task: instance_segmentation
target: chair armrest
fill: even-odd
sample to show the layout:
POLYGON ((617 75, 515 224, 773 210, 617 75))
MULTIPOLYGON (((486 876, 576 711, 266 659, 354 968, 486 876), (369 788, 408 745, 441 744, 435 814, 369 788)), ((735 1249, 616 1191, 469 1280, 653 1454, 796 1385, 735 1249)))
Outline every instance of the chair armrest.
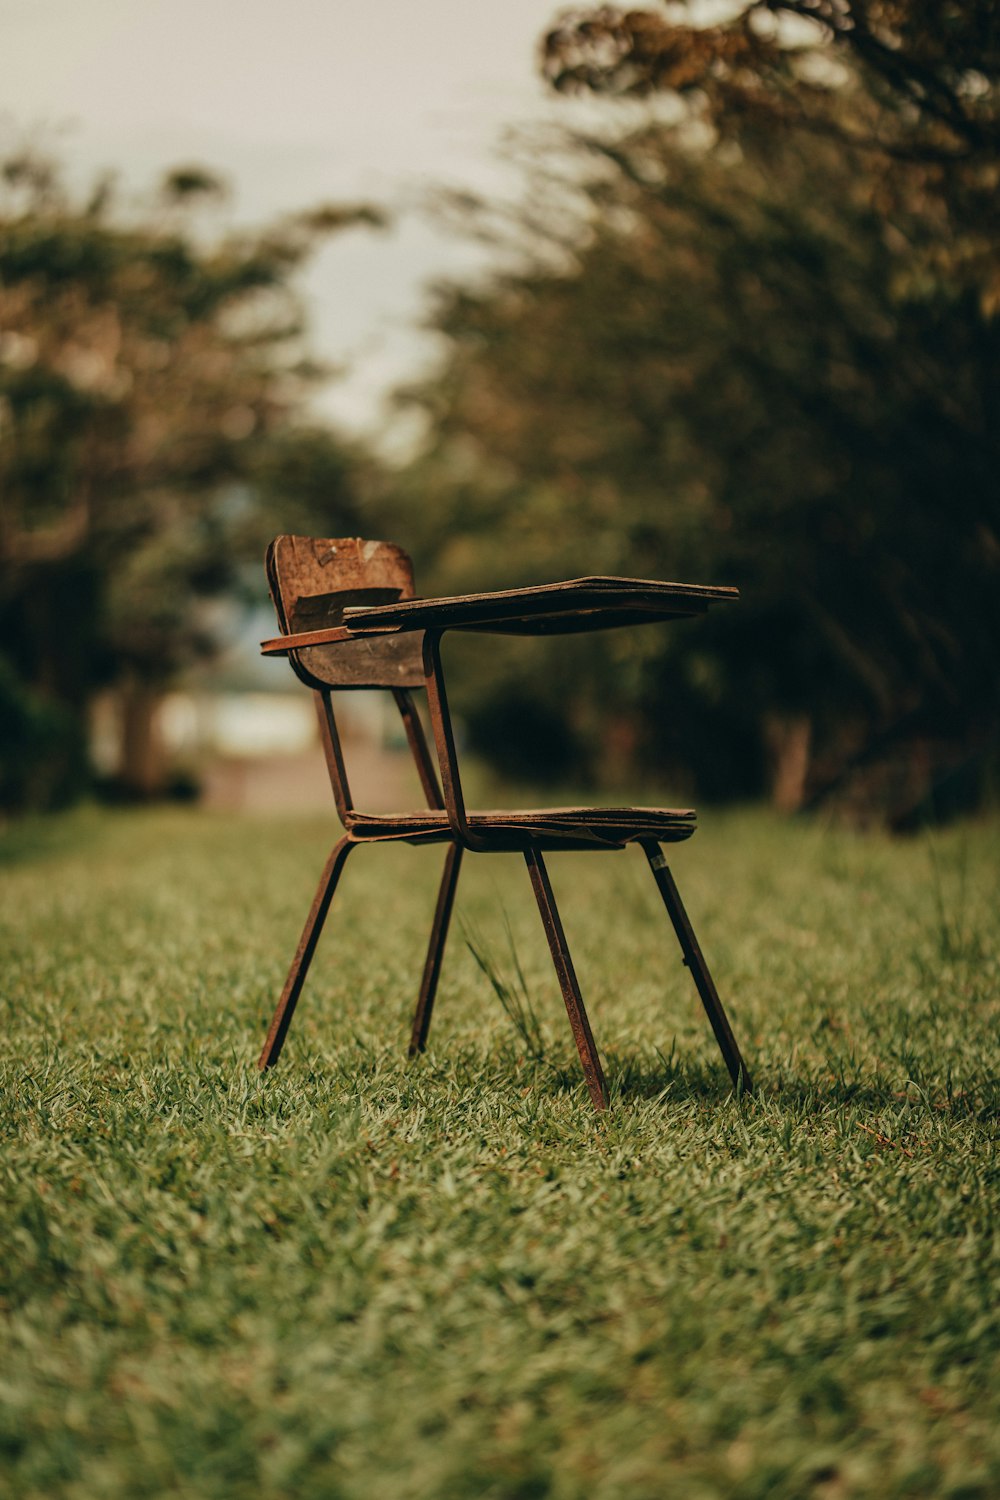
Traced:
POLYGON ((279 636, 261 642, 261 654, 268 656, 287 655, 294 650, 308 647, 349 641, 358 638, 357 633, 340 626, 333 626, 279 636))

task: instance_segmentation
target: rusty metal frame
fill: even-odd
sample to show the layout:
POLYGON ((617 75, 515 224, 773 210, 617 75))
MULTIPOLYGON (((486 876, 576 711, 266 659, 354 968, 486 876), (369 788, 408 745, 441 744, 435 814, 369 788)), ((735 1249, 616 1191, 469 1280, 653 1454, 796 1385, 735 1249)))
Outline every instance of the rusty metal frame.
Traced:
POLYGON ((659 844, 652 841, 643 841, 642 846, 682 950, 683 962, 690 971, 737 1093, 751 1093, 753 1087, 749 1071, 742 1057, 714 982, 683 904, 674 879, 659 844))
POLYGON ((600 1112, 608 1106, 607 1086, 560 916, 541 851, 534 843, 524 849, 524 856, 587 1085, 594 1108, 600 1112))
POLYGON ((448 848, 442 875, 416 1010, 414 1017, 408 1056, 413 1057, 425 1049, 430 1026, 433 1008, 464 850, 460 844, 451 843, 448 848))
POLYGON ((485 851, 489 845, 483 835, 473 832, 469 824, 461 781, 460 770, 441 657, 442 630, 426 630, 423 641, 423 659, 428 707, 444 793, 444 802, 452 835, 457 843, 470 850, 485 851))
POLYGON ((257 1065, 261 1070, 275 1065, 278 1060, 334 894, 348 856, 356 845, 346 833, 332 850, 323 872, 264 1045, 257 1065))

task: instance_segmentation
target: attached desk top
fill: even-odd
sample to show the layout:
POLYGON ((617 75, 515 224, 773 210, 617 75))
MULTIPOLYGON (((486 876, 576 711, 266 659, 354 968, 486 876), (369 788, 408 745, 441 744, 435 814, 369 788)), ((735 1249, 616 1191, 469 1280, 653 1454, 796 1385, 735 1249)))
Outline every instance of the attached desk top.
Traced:
POLYGON ((735 601, 740 595, 736 587, 694 585, 664 581, 595 576, 536 586, 437 598, 416 598, 388 604, 347 606, 344 610, 342 624, 277 637, 262 643, 263 654, 283 654, 299 648, 417 630, 455 630, 524 635, 572 633, 702 614, 714 603, 735 601))

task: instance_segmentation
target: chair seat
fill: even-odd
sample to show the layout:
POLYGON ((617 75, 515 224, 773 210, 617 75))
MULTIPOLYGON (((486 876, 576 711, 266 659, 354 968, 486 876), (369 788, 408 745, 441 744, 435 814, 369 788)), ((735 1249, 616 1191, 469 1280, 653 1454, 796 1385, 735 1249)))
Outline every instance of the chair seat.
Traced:
MULTIPOLYGON (((467 813, 468 828, 496 849, 523 849, 528 843, 547 848, 620 848, 634 841, 680 842, 695 832, 696 818, 695 810, 636 807, 600 809, 581 807, 558 807, 537 809, 476 811, 467 813)), ((348 825, 351 838, 360 841, 400 840, 413 843, 449 840, 454 836, 445 811, 433 810, 402 814, 372 814, 355 811, 349 815, 348 825)))

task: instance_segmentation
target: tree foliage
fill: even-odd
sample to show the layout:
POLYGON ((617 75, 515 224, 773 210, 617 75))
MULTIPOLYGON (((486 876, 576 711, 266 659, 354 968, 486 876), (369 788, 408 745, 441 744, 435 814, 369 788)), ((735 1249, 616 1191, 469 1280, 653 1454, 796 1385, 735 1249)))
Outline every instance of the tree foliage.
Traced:
POLYGON ((542 41, 542 71, 556 91, 645 96, 668 93, 685 102, 689 116, 707 125, 717 140, 743 143, 751 135, 762 144, 792 134, 823 138, 863 154, 872 190, 889 218, 899 211, 923 222, 913 245, 925 273, 976 287, 988 315, 1000 309, 1000 272, 996 252, 1000 218, 1000 14, 991 0, 754 0, 736 6, 727 20, 703 28, 685 24, 685 5, 623 11, 611 5, 565 12, 542 41))
POLYGON ((128 211, 107 182, 83 198, 69 192, 54 165, 33 153, 9 153, 0 166, 0 588, 10 702, 6 802, 47 799, 84 775, 82 718, 96 686, 112 683, 123 695, 126 743, 139 758, 123 769, 137 790, 148 789, 156 770, 144 753, 151 703, 177 670, 212 644, 201 602, 229 584, 248 540, 254 543, 333 468, 339 477, 325 508, 341 525, 351 511, 345 454, 328 435, 296 425, 304 397, 322 372, 309 357, 293 278, 320 236, 353 223, 376 221, 371 208, 337 206, 293 216, 252 234, 227 230, 217 217, 224 186, 202 168, 184 167, 169 173, 154 200, 128 211), (51 724, 53 711, 70 727, 62 760, 50 758, 48 791, 30 769, 33 723, 51 724), (279 452, 289 464, 289 482, 279 502, 273 472, 279 452), (277 513, 262 524, 258 499, 264 492, 277 513))
MULTIPOLYGON (((616 763, 615 747, 671 746, 676 768, 709 792, 749 792, 768 782, 787 806, 834 784, 850 765, 906 752, 905 782, 888 799, 898 812, 912 807, 935 773, 976 756, 997 732, 1000 542, 996 235, 972 210, 996 172, 992 34, 983 12, 981 48, 969 10, 955 24, 915 7, 821 6, 751 6, 724 26, 696 31, 647 13, 604 10, 563 21, 544 42, 545 67, 556 86, 638 92, 670 87, 686 103, 669 124, 654 117, 623 135, 576 137, 572 169, 583 206, 570 232, 561 206, 548 241, 518 268, 477 287, 453 287, 440 294, 433 319, 449 350, 437 377, 416 394, 430 417, 418 482, 450 497, 429 538, 448 575, 497 567, 534 575, 606 571, 740 583, 743 604, 686 635, 653 632, 604 642, 588 690, 616 727, 592 772, 616 763), (793 13, 810 28, 793 34, 761 24, 793 13), (890 8, 901 31, 887 41, 890 8)), ((563 691, 571 728, 595 718, 582 691, 563 691)), ((502 655, 494 663, 523 702, 539 695, 502 655)))

